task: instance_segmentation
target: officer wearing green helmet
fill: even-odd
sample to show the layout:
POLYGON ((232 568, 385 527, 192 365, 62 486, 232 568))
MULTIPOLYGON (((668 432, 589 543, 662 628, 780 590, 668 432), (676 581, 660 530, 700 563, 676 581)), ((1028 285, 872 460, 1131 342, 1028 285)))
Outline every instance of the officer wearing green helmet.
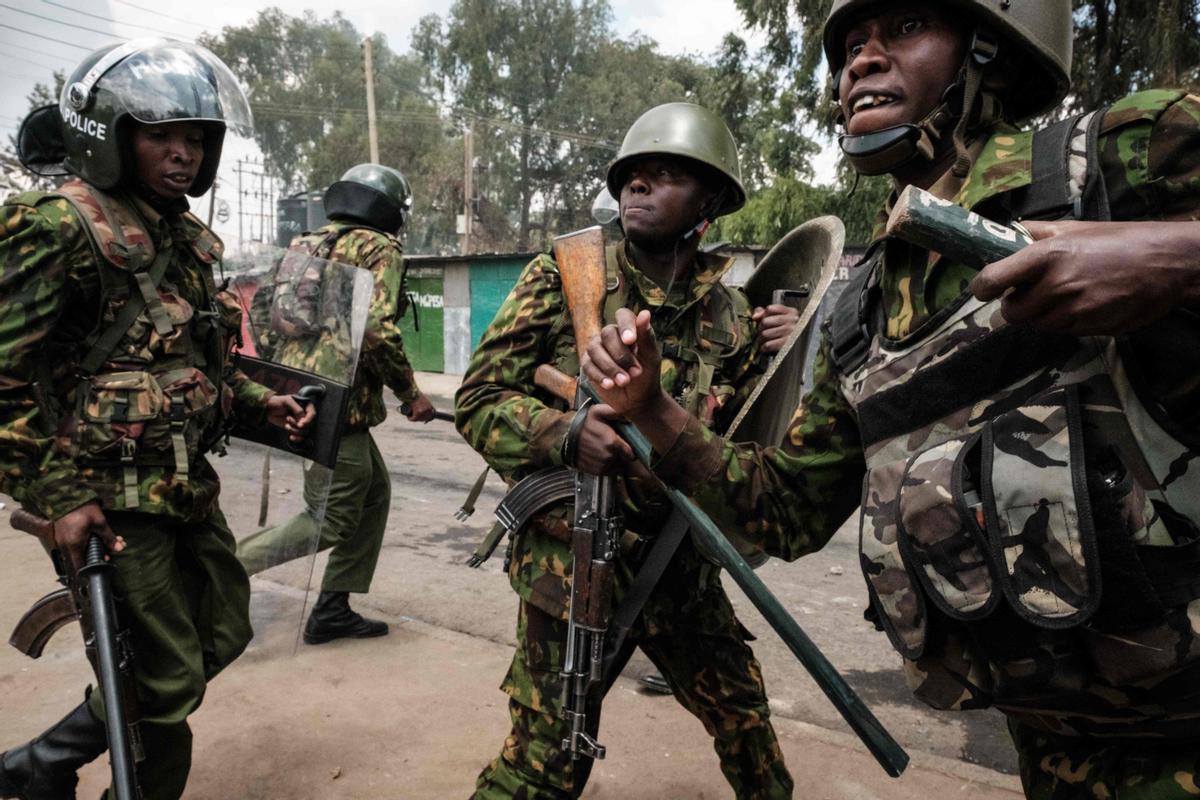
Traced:
MULTIPOLYGON (((289 248, 326 260, 357 266, 370 272, 375 283, 346 425, 327 498, 323 497, 313 473, 306 475, 305 499, 309 507, 287 521, 255 533, 238 543, 238 557, 251 575, 283 562, 290 554, 304 552, 304 544, 317 539, 319 550, 331 549, 318 596, 303 633, 305 643, 318 644, 341 638, 367 638, 385 635, 389 629, 383 621, 366 618, 349 608, 349 593, 368 593, 379 557, 390 505, 391 481, 386 464, 369 430, 387 418, 383 394, 385 385, 409 408, 408 419, 425 423, 434 417, 434 407, 418 386, 404 348, 398 321, 406 309, 405 270, 401 237, 408 227, 412 198, 408 180, 395 168, 365 162, 351 168, 324 193, 324 207, 330 222, 317 230, 301 234, 289 248)), ((259 325, 261 345, 270 346, 269 325, 259 325)), ((293 298, 274 296, 267 301, 286 306, 293 298)), ((320 351, 308 356, 320 360, 320 351)))
POLYGON ((782 558, 795 558, 824 543, 861 501, 860 560, 870 595, 870 615, 900 654, 912 691, 933 707, 960 710, 994 706, 1005 713, 1030 798, 1188 798, 1200 794, 1200 584, 1196 579, 1200 542, 1200 394, 1195 383, 1200 352, 1200 96, 1170 89, 1143 91, 1037 131, 1021 130, 1018 121, 1056 108, 1069 90, 1072 4, 1067 0, 953 0, 893 3, 835 0, 825 27, 825 45, 844 131, 840 145, 853 166, 864 174, 890 174, 899 190, 911 185, 1000 223, 1021 222, 1037 241, 1010 257, 979 269, 886 235, 882 225, 826 328, 813 383, 783 442, 776 448, 732 447, 692 422, 656 385, 659 358, 648 317, 621 310, 617 326, 590 345, 584 371, 614 409, 630 418, 665 455, 655 472, 688 492, 714 517, 782 558))
MULTIPOLYGON (((739 209, 745 200, 734 139, 720 118, 696 104, 670 103, 649 110, 632 125, 607 173, 608 189, 617 200, 624 239, 607 248, 606 320, 621 305, 648 309, 659 323, 670 354, 662 379, 665 390, 680 398, 700 426, 728 425, 766 367, 766 350, 794 327, 795 315, 782 308, 763 309, 757 330, 746 295, 721 283, 733 260, 700 251, 700 239, 711 220, 739 209)), ((534 383, 535 369, 546 363, 569 375, 578 374, 578 355, 555 260, 543 254, 528 265, 478 345, 456 397, 456 424, 464 437, 510 484, 544 468, 565 465, 587 473, 615 475, 625 535, 617 563, 614 607, 628 590, 650 542, 667 524, 671 507, 612 428, 613 412, 601 405, 574 412, 534 383)), ((772 727, 760 669, 715 571, 685 536, 633 625, 627 642, 639 646, 668 680, 678 701, 701 720, 713 738, 723 771, 739 798, 790 798, 793 786, 772 727)), ((499 756, 479 774, 474 797, 556 800, 580 795, 590 771, 590 759, 574 760, 563 744, 572 727, 562 716, 563 657, 572 574, 572 503, 560 501, 537 514, 511 538, 507 559, 510 582, 520 598, 516 652, 502 688, 508 695, 512 730, 499 756)), ((624 661, 609 672, 614 680, 624 661)))
MULTIPOLYGON (((235 556, 235 543, 217 503, 219 480, 203 455, 222 438, 230 411, 298 431, 313 418, 292 399, 251 381, 227 357, 241 318, 223 304, 212 274, 223 253, 221 241, 188 209, 186 197, 203 195, 215 177, 226 130, 250 133, 250 106, 226 65, 199 45, 156 39, 105 47, 88 56, 68 78, 59 104, 33 111, 18 136, 21 162, 38 173, 75 176, 56 191, 23 193, 0 205, 0 354, 0 489, 27 510, 53 522, 54 547, 78 568, 90 535, 100 536, 111 555, 120 622, 129 629, 144 757, 137 765, 137 781, 146 800, 173 800, 182 796, 191 762, 190 714, 201 704, 207 682, 240 654, 250 639, 248 579, 235 556)), ((45 800, 75 797, 76 770, 107 750, 102 693, 97 691, 37 739, 0 754, 0 797, 45 800)))

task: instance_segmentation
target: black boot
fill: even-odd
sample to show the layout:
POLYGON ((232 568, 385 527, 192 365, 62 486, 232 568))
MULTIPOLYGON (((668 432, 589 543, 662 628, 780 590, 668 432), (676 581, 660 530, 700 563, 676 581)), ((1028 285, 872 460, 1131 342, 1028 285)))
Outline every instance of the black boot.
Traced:
POLYGON ((28 743, 0 754, 0 797, 24 800, 74 800, 77 781, 76 771, 106 751, 108 747, 105 724, 94 716, 86 701, 41 735, 28 743))
POLYGON ((328 592, 322 591, 318 597, 305 627, 303 638, 306 644, 318 644, 341 638, 368 638, 382 636, 388 632, 388 626, 385 622, 365 618, 352 610, 349 605, 347 592, 328 592))
POLYGON ((654 671, 645 674, 638 679, 641 684, 649 693, 664 694, 669 695, 673 693, 671 686, 660 672, 654 671))

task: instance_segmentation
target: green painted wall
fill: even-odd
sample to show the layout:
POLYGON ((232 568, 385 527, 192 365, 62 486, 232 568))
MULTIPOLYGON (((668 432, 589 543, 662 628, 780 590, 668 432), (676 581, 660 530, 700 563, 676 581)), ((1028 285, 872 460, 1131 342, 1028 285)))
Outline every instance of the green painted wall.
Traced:
POLYGON ((410 267, 407 272, 407 290, 417 302, 419 317, 419 332, 414 327, 414 315, 412 309, 407 310, 400 324, 406 353, 415 370, 434 372, 444 372, 444 298, 442 269, 438 267, 410 267))
POLYGON ((528 262, 525 256, 516 259, 470 264, 470 306, 471 348, 474 349, 502 303, 510 292, 521 272, 528 262))

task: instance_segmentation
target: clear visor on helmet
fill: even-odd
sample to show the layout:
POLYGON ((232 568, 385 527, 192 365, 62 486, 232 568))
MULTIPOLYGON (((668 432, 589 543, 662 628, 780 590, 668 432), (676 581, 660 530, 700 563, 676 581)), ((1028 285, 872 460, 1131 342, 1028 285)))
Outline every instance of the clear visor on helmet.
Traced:
POLYGON ((108 93, 120 107, 139 122, 146 124, 176 121, 219 121, 238 134, 249 136, 252 132, 252 116, 246 95, 228 67, 212 52, 200 45, 159 39, 131 42, 117 48, 103 58, 79 81, 64 87, 60 105, 64 114, 85 111, 91 103, 96 102, 94 89, 98 87, 108 93))

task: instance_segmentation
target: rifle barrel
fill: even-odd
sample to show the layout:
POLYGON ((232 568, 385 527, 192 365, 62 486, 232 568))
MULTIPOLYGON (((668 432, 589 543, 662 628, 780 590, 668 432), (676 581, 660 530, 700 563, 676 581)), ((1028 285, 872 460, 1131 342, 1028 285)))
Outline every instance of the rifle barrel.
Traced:
POLYGON ((124 713, 125 708, 121 692, 120 664, 116 644, 117 635, 115 610, 111 585, 112 566, 104 560, 105 549, 100 537, 93 535, 88 542, 86 566, 79 571, 86 582, 93 616, 93 633, 95 640, 99 676, 104 703, 114 793, 117 800, 138 800, 133 755, 124 713))

